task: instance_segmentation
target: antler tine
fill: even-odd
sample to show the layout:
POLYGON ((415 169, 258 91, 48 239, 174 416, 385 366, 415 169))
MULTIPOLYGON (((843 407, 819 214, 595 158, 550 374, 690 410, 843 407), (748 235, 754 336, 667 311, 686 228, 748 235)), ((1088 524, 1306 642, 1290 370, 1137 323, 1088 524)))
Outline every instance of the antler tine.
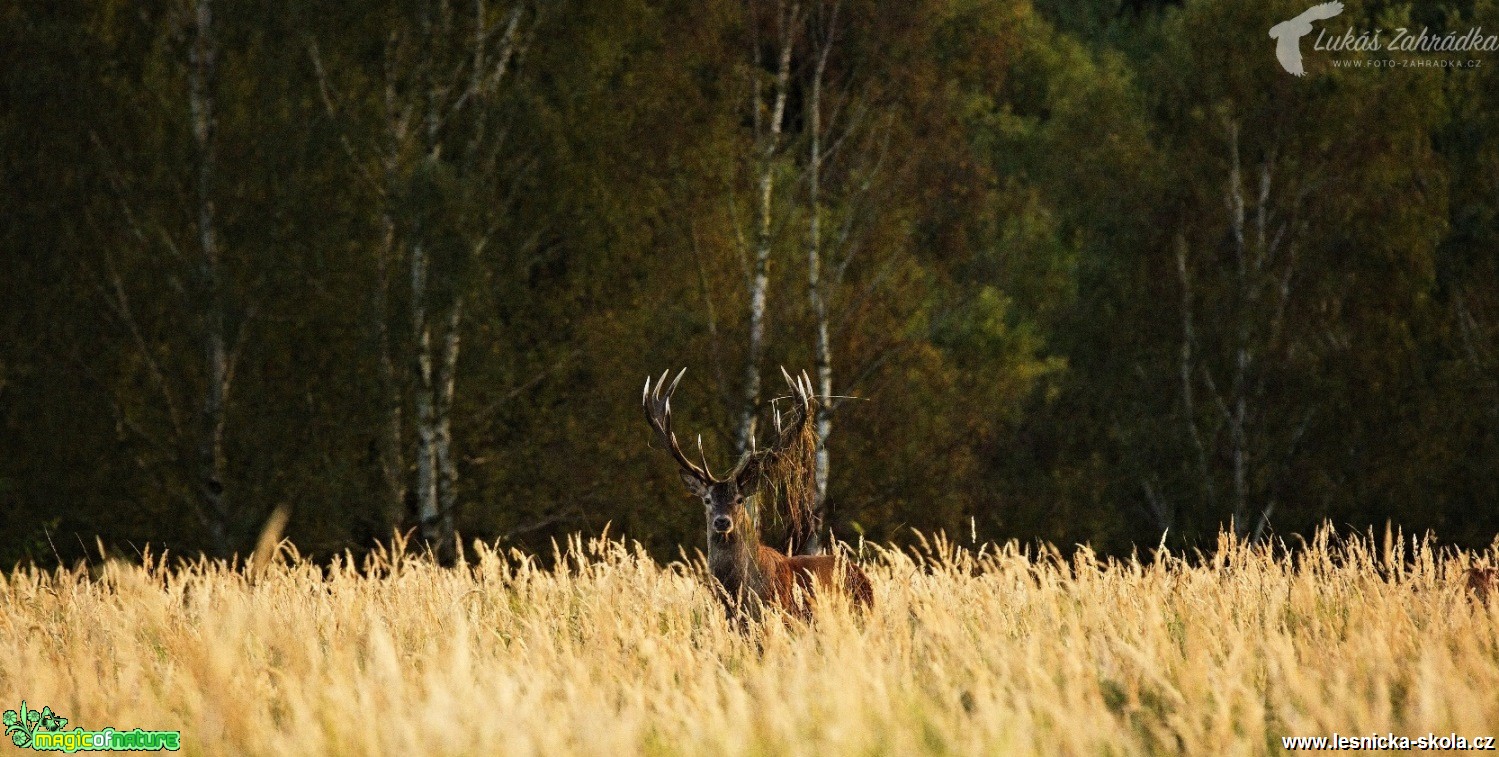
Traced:
POLYGON ((648 375, 642 397, 642 403, 646 407, 648 418, 654 427, 656 425, 651 413, 653 403, 658 405, 660 401, 660 391, 669 373, 669 368, 660 378, 653 381, 652 377, 648 375))
POLYGON ((806 381, 806 375, 804 371, 794 376, 785 373, 783 368, 783 375, 791 392, 791 399, 799 405, 805 408, 808 401, 809 388, 810 384, 806 381))
POLYGON ((800 381, 800 376, 794 377, 786 371, 783 365, 780 369, 791 394, 790 399, 799 403, 803 402, 802 401, 803 388, 800 381))
POLYGON ((703 446, 700 433, 697 437, 697 444, 701 460, 702 460, 702 467, 709 477, 715 480, 718 478, 713 474, 706 458, 706 455, 703 446))
MULTIPOLYGON (((670 374, 670 369, 667 369, 656 382, 656 386, 653 397, 658 403, 662 401, 662 394, 670 374)), ((669 393, 665 399, 669 400, 669 393)))

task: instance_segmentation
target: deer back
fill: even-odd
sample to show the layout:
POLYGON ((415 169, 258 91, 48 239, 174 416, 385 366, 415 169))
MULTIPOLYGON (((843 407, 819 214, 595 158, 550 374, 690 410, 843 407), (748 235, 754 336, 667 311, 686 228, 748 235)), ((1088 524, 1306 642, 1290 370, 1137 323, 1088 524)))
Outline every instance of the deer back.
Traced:
POLYGON ((770 547, 760 545, 756 559, 767 588, 767 599, 791 613, 806 617, 811 615, 811 603, 820 591, 843 591, 855 606, 869 608, 873 603, 872 586, 866 574, 855 564, 827 555, 789 557, 770 547))
POLYGON ((828 555, 798 556, 786 558, 797 581, 809 595, 814 593, 814 584, 839 590, 847 594, 854 605, 867 608, 873 605, 872 586, 867 576, 856 564, 828 555))
POLYGON ((1484 604, 1488 603, 1490 596, 1499 590, 1499 569, 1491 568, 1474 568, 1467 569, 1465 576, 1466 589, 1478 600, 1484 604))

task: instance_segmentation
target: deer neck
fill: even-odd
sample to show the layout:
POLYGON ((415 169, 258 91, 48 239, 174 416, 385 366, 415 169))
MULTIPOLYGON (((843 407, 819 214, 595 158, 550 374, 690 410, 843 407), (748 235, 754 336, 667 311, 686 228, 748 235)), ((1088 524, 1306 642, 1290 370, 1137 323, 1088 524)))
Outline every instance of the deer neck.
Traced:
POLYGON ((747 593, 760 595, 763 582, 756 558, 759 547, 758 535, 747 514, 741 514, 729 534, 708 533, 708 558, 711 571, 730 597, 739 597, 747 593))

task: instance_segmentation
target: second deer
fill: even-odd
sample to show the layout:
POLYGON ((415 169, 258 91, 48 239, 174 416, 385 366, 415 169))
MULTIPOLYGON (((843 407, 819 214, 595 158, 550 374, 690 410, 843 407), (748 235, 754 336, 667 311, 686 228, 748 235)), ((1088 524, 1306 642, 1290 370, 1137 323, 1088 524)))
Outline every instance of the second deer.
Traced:
POLYGON ((685 372, 685 368, 669 382, 670 370, 653 383, 648 377, 642 399, 648 423, 679 466, 679 476, 690 492, 704 502, 708 535, 708 563, 730 614, 757 614, 762 607, 777 607, 803 619, 811 616, 813 598, 818 590, 843 591, 856 606, 872 606, 873 596, 870 580, 858 566, 830 555, 789 556, 761 543, 758 528, 746 509, 745 498, 755 494, 800 434, 813 412, 814 392, 805 374, 795 379, 783 372, 794 402, 789 421, 784 426, 777 415, 777 441, 770 449, 746 452, 728 474, 721 478, 710 472, 705 459, 701 467, 682 452, 672 428, 670 399, 685 372))

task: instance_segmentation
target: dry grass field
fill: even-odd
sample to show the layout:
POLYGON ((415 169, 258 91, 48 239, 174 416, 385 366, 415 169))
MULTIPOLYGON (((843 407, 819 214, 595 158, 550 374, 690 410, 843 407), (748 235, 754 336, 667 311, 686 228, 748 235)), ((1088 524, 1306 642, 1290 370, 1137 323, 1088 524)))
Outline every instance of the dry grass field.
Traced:
POLYGON ((387 556, 359 571, 344 564, 325 569, 289 555, 261 570, 114 562, 72 572, 13 571, 0 586, 0 705, 46 707, 70 720, 67 728, 181 730, 182 753, 215 755, 778 754, 1279 754, 1284 735, 1489 735, 1499 732, 1499 612, 1468 597, 1461 572, 1493 555, 1440 551, 1401 538, 1335 541, 1324 535, 1295 556, 1223 542, 1213 559, 1113 562, 1005 547, 972 552, 941 540, 908 554, 868 548, 862 560, 875 584, 876 609, 862 616, 835 602, 824 603, 814 626, 772 621, 740 633, 723 616, 696 563, 658 564, 634 546, 604 539, 563 544, 560 568, 479 548, 455 571, 404 556, 387 556))

